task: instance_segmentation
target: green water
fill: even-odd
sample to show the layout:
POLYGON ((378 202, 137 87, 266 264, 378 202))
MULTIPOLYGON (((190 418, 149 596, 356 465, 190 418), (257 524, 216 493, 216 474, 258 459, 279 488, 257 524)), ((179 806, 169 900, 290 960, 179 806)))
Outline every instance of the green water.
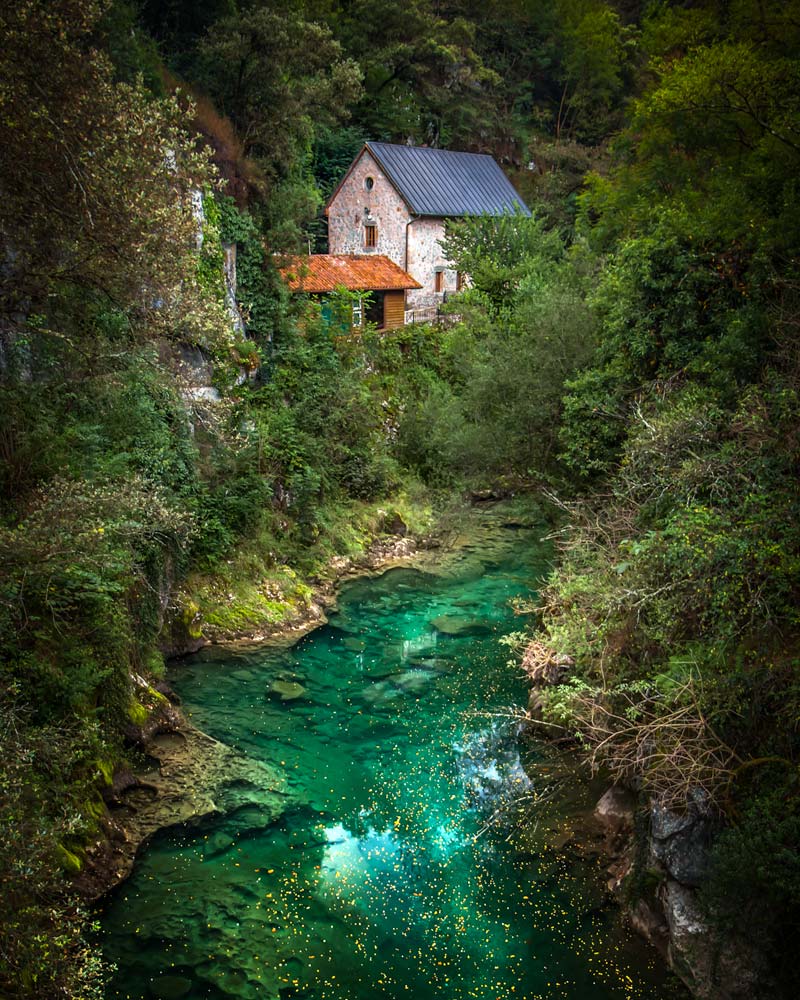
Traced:
POLYGON ((547 844, 563 813, 576 808, 576 794, 561 793, 561 805, 535 807, 562 768, 550 748, 520 745, 511 708, 525 703, 526 692, 498 638, 522 625, 509 606, 513 598, 530 598, 546 567, 539 531, 508 521, 499 510, 487 515, 476 538, 432 573, 402 568, 343 587, 338 614, 293 647, 206 651, 176 669, 171 678, 194 722, 216 737, 289 773, 292 799, 281 821, 264 830, 247 809, 203 826, 164 833, 143 854, 131 879, 113 896, 103 917, 106 955, 119 965, 111 997, 241 1000, 299 997, 344 1000, 554 998, 589 1000, 664 996, 651 955, 619 932, 617 914, 601 892, 603 875, 547 844), (267 692, 276 679, 302 685, 302 696, 284 703, 267 692))

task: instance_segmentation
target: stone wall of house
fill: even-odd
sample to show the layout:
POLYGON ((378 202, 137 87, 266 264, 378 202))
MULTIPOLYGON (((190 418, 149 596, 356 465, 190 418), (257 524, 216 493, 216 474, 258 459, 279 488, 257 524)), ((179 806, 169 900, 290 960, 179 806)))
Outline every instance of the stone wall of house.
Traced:
POLYGON ((383 254, 405 269, 406 225, 411 217, 405 203, 383 173, 369 152, 365 152, 344 182, 328 210, 329 250, 332 254, 383 254), (365 248, 365 225, 368 220, 377 225, 377 245, 373 248, 365 248), (370 191, 365 184, 369 177, 374 182, 370 191))
POLYGON ((447 294, 457 291, 457 273, 445 258, 442 249, 441 242, 445 234, 445 224, 442 218, 418 218, 409 228, 408 253, 408 271, 424 288, 417 290, 409 290, 407 298, 407 306, 408 310, 428 308, 441 304, 447 294), (436 274, 438 270, 442 274, 440 290, 436 291, 436 274))

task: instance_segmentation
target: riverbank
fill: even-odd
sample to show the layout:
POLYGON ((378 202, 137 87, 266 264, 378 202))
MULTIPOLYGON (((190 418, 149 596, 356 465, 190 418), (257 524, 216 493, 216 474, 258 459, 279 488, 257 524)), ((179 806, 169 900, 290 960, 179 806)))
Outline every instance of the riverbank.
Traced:
MULTIPOLYGON (((180 700, 166 682, 138 677, 139 703, 148 706, 147 718, 138 725, 131 724, 125 737, 132 751, 131 765, 118 768, 103 790, 105 809, 94 838, 85 846, 85 859, 74 885, 89 901, 96 901, 129 877, 139 851, 160 831, 187 824, 196 824, 247 805, 262 812, 265 826, 277 820, 290 798, 285 789, 285 776, 251 760, 193 726, 181 711, 180 700)), ((206 630, 199 609, 193 614, 189 631, 175 624, 186 621, 186 590, 179 597, 166 628, 163 652, 170 657, 192 654, 210 643, 225 646, 270 642, 293 643, 325 622, 327 612, 335 605, 338 586, 354 576, 376 576, 392 568, 421 561, 426 553, 446 550, 453 534, 440 522, 439 531, 416 537, 409 535, 406 524, 395 511, 390 524, 402 532, 372 538, 362 552, 332 558, 318 575, 274 604, 280 612, 261 619, 258 629, 206 630)))
POLYGON ((405 496, 370 504, 353 504, 328 526, 328 532, 306 550, 283 554, 283 561, 259 539, 245 540, 230 559, 205 572, 196 571, 174 588, 164 603, 161 649, 166 659, 193 653, 208 643, 221 643, 239 640, 261 641, 285 635, 299 636, 323 621, 340 582, 352 575, 381 572, 414 556, 420 549, 437 548, 446 543, 448 521, 467 508, 458 496, 439 497, 437 508, 429 500, 405 496))
POLYGON ((193 825, 246 808, 266 827, 276 821, 291 801, 285 778, 278 770, 246 757, 191 725, 177 706, 167 701, 153 716, 140 747, 140 767, 117 771, 105 794, 107 812, 102 825, 102 836, 86 847, 86 863, 77 881, 77 886, 86 899, 95 902, 130 876, 139 852, 155 834, 172 827, 193 825))
MULTIPOLYGON (((702 899, 702 890, 710 873, 712 846, 722 826, 722 818, 699 789, 681 809, 676 803, 667 804, 633 784, 613 783, 596 768, 592 781, 595 791, 594 807, 588 810, 569 842, 586 858, 600 858, 606 873, 608 895, 620 909, 626 923, 659 952, 669 967, 698 1000, 751 1000, 772 997, 773 985, 768 962, 755 943, 713 925, 702 899)), ((543 706, 559 685, 567 683, 575 664, 571 657, 532 641, 523 654, 522 665, 530 686, 526 723, 532 738, 559 742, 580 752, 580 743, 571 731, 543 718, 543 706)))

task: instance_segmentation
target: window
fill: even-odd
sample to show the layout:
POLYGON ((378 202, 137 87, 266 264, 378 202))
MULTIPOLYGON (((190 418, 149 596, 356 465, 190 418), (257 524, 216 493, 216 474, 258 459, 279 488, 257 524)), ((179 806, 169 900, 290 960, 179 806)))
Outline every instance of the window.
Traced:
POLYGON ((370 248, 375 248, 377 245, 377 226, 373 223, 367 223, 365 226, 365 247, 370 248))
POLYGON ((363 300, 360 298, 353 302, 352 313, 352 325, 355 327, 361 327, 363 324, 363 300))
POLYGON ((444 291, 445 285, 445 273, 441 270, 437 270, 435 273, 435 289, 436 293, 444 291))
POLYGON ((371 191, 374 186, 374 179, 370 176, 366 177, 364 182, 364 186, 367 191, 371 191))

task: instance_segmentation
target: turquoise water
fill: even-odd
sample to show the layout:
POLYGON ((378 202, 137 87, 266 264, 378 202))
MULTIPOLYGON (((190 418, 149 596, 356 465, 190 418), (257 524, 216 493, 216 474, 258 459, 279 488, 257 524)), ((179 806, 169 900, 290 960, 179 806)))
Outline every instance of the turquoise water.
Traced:
POLYGON ((522 626, 510 601, 531 596, 546 567, 539 531, 488 513, 478 536, 430 573, 405 568, 345 585, 331 622, 292 646, 206 651, 175 669, 171 679, 194 723, 219 739, 288 772, 291 799, 281 820, 264 831, 246 809, 203 826, 164 833, 144 852, 131 879, 112 897, 103 919, 106 955, 119 965, 113 998, 242 1000, 280 998, 503 1000, 570 997, 585 1000, 664 996, 652 956, 617 930, 618 917, 601 892, 602 876, 555 845, 563 812, 579 807, 558 790, 553 804, 543 804, 564 769, 550 748, 520 745, 513 707, 524 705, 527 693, 498 638, 522 626))

